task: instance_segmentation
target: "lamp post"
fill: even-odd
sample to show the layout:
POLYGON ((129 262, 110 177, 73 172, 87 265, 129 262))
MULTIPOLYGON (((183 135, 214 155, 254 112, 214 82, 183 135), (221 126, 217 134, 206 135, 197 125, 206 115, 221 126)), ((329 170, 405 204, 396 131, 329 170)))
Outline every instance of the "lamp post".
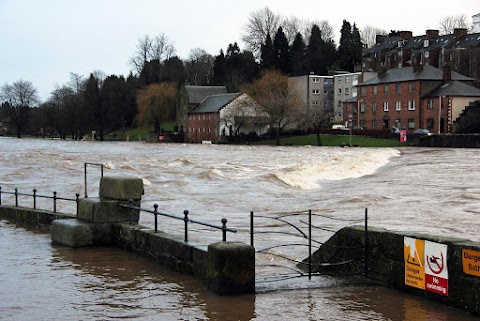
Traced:
POLYGON ((351 148, 352 146, 352 130, 353 124, 352 119, 353 115, 351 114, 349 114, 349 144, 351 148))

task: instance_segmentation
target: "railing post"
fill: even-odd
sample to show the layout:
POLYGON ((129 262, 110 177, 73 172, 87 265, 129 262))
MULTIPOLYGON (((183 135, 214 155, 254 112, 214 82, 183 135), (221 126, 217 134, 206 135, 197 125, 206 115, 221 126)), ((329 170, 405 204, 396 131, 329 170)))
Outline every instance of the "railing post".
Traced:
POLYGON ((1 185, 0 187, 0 205, 2 205, 1 200, 1 196, 2 194, 1 189, 1 185))
POLYGON ((222 222, 222 227, 223 239, 222 237, 223 242, 226 242, 226 234, 227 230, 226 232, 227 225, 226 227, 227 220, 228 219, 224 218, 220 221, 222 222))
POLYGON ((56 207, 57 193, 55 190, 53 193, 53 212, 56 213, 56 207))
POLYGON ((18 207, 18 188, 15 188, 15 206, 18 207))
POLYGON ((250 244, 253 248, 254 246, 254 213, 252 210, 250 213, 250 244))
POLYGON ((35 189, 33 189, 33 208, 36 209, 36 194, 37 190, 35 189))
POLYGON ((364 253, 365 257, 364 262, 364 272, 365 278, 368 274, 368 208, 365 208, 365 234, 364 236, 365 240, 364 253))
POLYGON ((189 214, 188 210, 185 210, 184 213, 184 226, 185 224, 184 239, 185 243, 189 242, 188 241, 188 220, 189 222, 188 215, 189 214))
POLYGON ((84 182, 85 194, 85 198, 89 197, 87 195, 87 163, 84 163, 84 182))
POLYGON ((133 225, 133 211, 134 211, 133 207, 134 203, 133 199, 129 199, 128 203, 129 203, 130 208, 130 212, 129 223, 131 225, 133 225))
POLYGON ((309 215, 308 234, 308 243, 309 257, 308 255, 309 266, 308 270, 309 276, 309 280, 311 280, 312 270, 312 212, 313 211, 309 210, 308 215, 309 215))
POLYGON ((76 197, 76 201, 75 199, 76 203, 76 215, 78 218, 79 206, 79 198, 80 194, 78 193, 76 193, 75 195, 76 197))
POLYGON ((157 233, 158 231, 158 217, 157 219, 158 213, 158 205, 156 204, 154 204, 154 212, 155 224, 155 228, 154 232, 157 233))

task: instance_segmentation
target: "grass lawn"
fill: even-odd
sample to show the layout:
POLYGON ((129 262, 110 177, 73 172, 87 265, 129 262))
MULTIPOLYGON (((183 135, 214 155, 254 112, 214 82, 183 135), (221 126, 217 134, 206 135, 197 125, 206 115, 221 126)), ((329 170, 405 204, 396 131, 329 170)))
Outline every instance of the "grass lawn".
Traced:
MULTIPOLYGON (((365 147, 396 147, 407 146, 406 142, 401 144, 398 140, 374 138, 359 136, 351 136, 351 142, 352 146, 365 147)), ((297 146, 312 145, 317 146, 317 139, 316 135, 305 135, 303 136, 298 136, 282 138, 280 140, 280 145, 297 146)), ((321 146, 339 146, 350 145, 350 135, 320 135, 321 146)), ((256 144, 275 145, 275 140, 270 140, 259 142, 256 144)))

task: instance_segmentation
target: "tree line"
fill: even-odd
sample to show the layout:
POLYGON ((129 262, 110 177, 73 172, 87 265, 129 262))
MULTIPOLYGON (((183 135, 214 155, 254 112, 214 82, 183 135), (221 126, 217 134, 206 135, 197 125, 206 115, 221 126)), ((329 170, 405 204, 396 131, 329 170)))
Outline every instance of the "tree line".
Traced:
POLYGON ((121 75, 106 75, 100 71, 94 71, 87 77, 72 73, 68 82, 55 88, 46 102, 40 102, 36 90, 31 82, 22 80, 0 87, 0 119, 8 118, 18 137, 24 134, 51 135, 55 133, 63 138, 78 139, 95 129, 98 139, 103 140, 105 133, 146 124, 158 132, 163 122, 174 121, 178 90, 183 84, 198 85, 223 85, 230 92, 247 91, 249 85, 260 79, 269 71, 275 71, 276 76, 296 76, 310 74, 327 75, 330 70, 354 71, 355 66, 361 62, 363 48, 368 45, 372 34, 387 34, 383 30, 368 26, 361 32, 355 24, 344 20, 341 28, 339 46, 335 42, 333 29, 327 21, 306 21, 293 17, 285 18, 272 12, 268 7, 252 12, 244 29, 242 39, 247 46, 243 51, 235 41, 214 56, 199 48, 191 49, 188 59, 182 60, 177 54, 173 44, 164 33, 153 37, 146 35, 138 40, 136 49, 130 60, 132 71, 126 78, 121 75))

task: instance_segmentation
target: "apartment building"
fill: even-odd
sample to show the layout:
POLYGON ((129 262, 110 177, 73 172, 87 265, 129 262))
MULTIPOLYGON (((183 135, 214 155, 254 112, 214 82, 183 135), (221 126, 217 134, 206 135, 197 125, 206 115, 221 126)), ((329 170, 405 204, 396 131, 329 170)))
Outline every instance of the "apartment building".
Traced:
POLYGON ((313 108, 322 108, 324 109, 333 116, 333 76, 305 75, 304 76, 288 77, 288 83, 289 89, 296 90, 301 97, 306 106, 313 108))
POLYGON ((426 128, 435 133, 450 133, 454 131, 453 124, 470 102, 480 99, 480 89, 472 86, 474 79, 452 71, 450 66, 445 65, 443 70, 427 65, 416 65, 411 67, 396 68, 388 70, 369 80, 358 84, 358 92, 357 99, 350 99, 344 103, 344 121, 348 121, 348 116, 352 114, 354 124, 367 129, 390 129, 394 127, 406 130, 410 132, 418 128, 426 128))
POLYGON ((377 76, 377 73, 373 72, 356 72, 354 73, 339 73, 333 76, 334 89, 333 94, 333 120, 338 121, 343 119, 343 102, 357 96, 357 85, 361 83, 377 76))

